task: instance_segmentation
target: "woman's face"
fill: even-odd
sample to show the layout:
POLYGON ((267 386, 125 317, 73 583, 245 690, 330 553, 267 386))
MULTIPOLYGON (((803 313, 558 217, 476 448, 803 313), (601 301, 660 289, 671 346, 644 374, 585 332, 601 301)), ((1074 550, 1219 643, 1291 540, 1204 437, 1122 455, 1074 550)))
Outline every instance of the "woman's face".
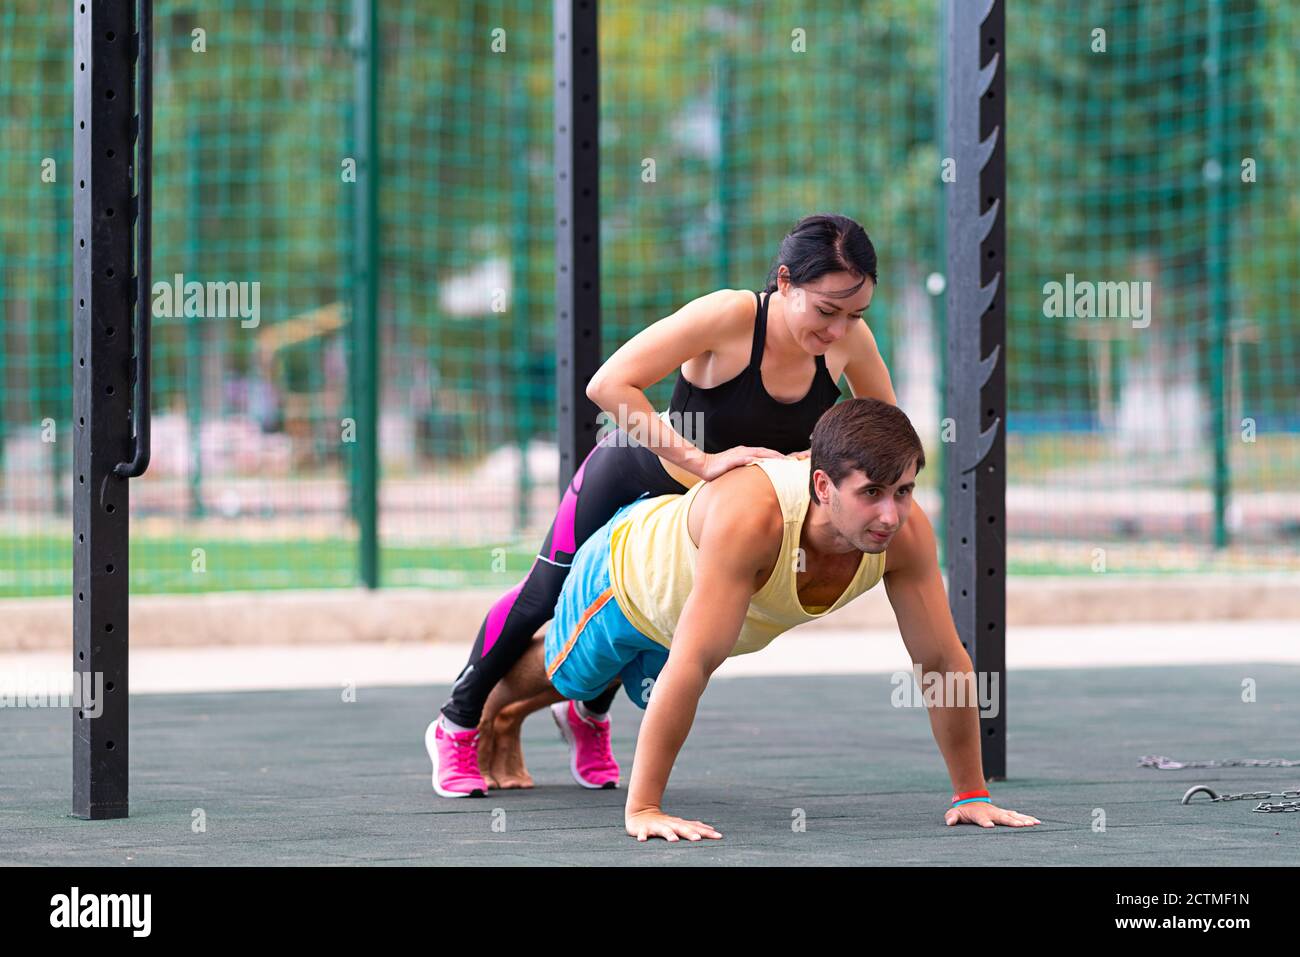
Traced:
POLYGON ((824 355, 834 343, 847 334, 851 323, 860 321, 874 294, 874 284, 868 276, 854 294, 845 294, 859 283, 859 278, 847 272, 829 273, 810 283, 797 287, 790 283, 786 267, 782 266, 778 276, 778 290, 784 299, 787 324, 795 339, 805 351, 815 355, 824 355))

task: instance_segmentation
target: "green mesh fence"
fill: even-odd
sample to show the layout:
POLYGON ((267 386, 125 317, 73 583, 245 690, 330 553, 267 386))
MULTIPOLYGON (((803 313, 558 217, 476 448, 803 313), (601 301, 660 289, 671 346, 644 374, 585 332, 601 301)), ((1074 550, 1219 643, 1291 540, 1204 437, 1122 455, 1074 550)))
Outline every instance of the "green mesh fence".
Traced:
POLYGON ((1300 353, 1300 324, 1294 306, 1300 264, 1297 123, 1300 118, 1300 19, 1293 4, 1279 1, 1162 0, 1142 3, 1018 4, 1008 19, 1013 95, 1008 99, 1010 227, 1009 391, 1011 414, 1008 503, 1017 558, 1032 565, 1065 570, 1296 569, 1300 549, 1300 390, 1295 370, 1300 353))
MULTIPOLYGON (((211 10, 157 0, 154 281, 259 284, 257 323, 193 308, 155 319, 154 464, 132 487, 132 588, 138 592, 338 586, 357 582, 356 467, 348 426, 359 390, 376 389, 380 405, 380 560, 386 585, 495 584, 528 566, 555 508, 551 2, 379 2, 380 87, 371 100, 357 84, 352 0, 231 1, 211 10), (363 275, 349 171, 359 113, 374 110, 380 134, 379 377, 353 376, 353 294, 363 275)), ((1013 573, 1300 568, 1300 392, 1296 313, 1300 24, 1286 1, 1050 0, 1008 8, 1008 550, 1013 573), (1136 282, 1140 297, 1088 316, 1052 308, 1051 282, 1076 306, 1090 283, 1106 298, 1136 282)), ((604 354, 692 299, 720 287, 761 289, 782 234, 808 212, 842 211, 865 224, 880 253, 881 284, 867 318, 929 454, 920 499, 936 517, 942 512, 943 274, 942 11, 936 2, 604 2, 601 6, 601 187, 604 354)), ((70 426, 71 7, 9 0, 0 26, 0 595, 65 594, 71 583, 70 426)), ((671 378, 647 390, 655 408, 667 408, 671 378)))

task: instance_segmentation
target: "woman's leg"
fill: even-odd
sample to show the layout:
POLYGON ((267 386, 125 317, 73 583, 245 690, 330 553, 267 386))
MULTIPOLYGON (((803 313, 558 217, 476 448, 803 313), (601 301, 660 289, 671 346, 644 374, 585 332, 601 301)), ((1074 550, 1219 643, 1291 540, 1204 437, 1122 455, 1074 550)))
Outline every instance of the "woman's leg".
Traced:
POLYGON ((614 685, 596 699, 582 703, 589 714, 596 715, 603 715, 607 713, 612 705, 614 699, 620 686, 614 685))
MULTIPOLYGON (((521 740, 522 725, 527 716, 557 701, 552 692, 521 700, 514 697, 508 707, 501 707, 499 697, 494 690, 485 708, 480 726, 480 765, 498 782, 495 786, 503 788, 533 786, 524 763, 521 740)), ((608 748, 608 738, 602 742, 584 733, 591 721, 603 723, 620 686, 615 680, 604 692, 590 700, 579 703, 576 717, 566 709, 555 713, 556 723, 565 722, 580 742, 586 742, 597 749, 608 748)), ((623 454, 632 461, 626 467, 640 471, 648 495, 681 494, 688 490, 664 472, 655 455, 644 449, 627 450, 623 454)), ((615 766, 607 766, 605 762, 613 762, 613 754, 587 754, 585 760, 595 779, 618 773, 615 766)))
POLYGON ((597 445, 581 465, 566 490, 540 551, 525 579, 494 603, 481 625, 468 661, 452 688, 451 696, 441 709, 447 720, 466 728, 478 726, 488 694, 525 651, 533 637, 552 616, 559 593, 579 545, 577 520, 579 516, 577 505, 584 487, 590 492, 593 488, 587 481, 594 460, 599 462, 607 448, 597 445))
MULTIPOLYGON (((462 728, 478 727, 483 718, 484 705, 493 687, 513 666, 554 611, 555 604, 578 548, 619 509, 645 493, 645 455, 652 455, 648 450, 628 445, 621 432, 614 431, 591 451, 570 482, 541 550, 525 580, 495 602, 481 626, 469 659, 441 710, 445 719, 462 728)), ((664 474, 664 481, 681 490, 681 486, 664 474)))

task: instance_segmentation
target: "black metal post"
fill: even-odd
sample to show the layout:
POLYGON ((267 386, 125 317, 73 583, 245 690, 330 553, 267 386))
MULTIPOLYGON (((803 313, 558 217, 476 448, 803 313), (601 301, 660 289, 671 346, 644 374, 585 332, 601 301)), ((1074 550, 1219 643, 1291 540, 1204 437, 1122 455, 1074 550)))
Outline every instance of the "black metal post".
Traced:
POLYGON ((554 0, 555 85, 556 247, 557 254, 556 337, 557 436, 560 454, 559 487, 561 498, 571 478, 595 444, 599 408, 585 396, 585 388, 599 367, 601 355, 600 281, 597 0, 554 0))
POLYGON ((1005 582, 1006 578, 1005 433, 1005 13, 1003 0, 947 0, 947 155, 955 161, 956 181, 947 184, 948 358, 947 414, 955 420, 955 439, 946 456, 946 514, 950 604, 957 629, 978 673, 997 676, 997 716, 981 716, 983 767, 988 780, 1006 777, 1005 582))
POLYGON ((128 813, 128 478, 144 473, 149 457, 149 144, 151 97, 148 76, 152 0, 141 0, 139 35, 133 3, 87 0, 74 5, 73 360, 75 437, 73 501, 74 570, 73 627, 75 673, 102 677, 102 693, 94 708, 85 702, 73 712, 73 815, 89 819, 124 818, 128 813), (141 65, 139 113, 136 104, 136 61, 141 65), (139 250, 132 234, 138 216, 139 250))

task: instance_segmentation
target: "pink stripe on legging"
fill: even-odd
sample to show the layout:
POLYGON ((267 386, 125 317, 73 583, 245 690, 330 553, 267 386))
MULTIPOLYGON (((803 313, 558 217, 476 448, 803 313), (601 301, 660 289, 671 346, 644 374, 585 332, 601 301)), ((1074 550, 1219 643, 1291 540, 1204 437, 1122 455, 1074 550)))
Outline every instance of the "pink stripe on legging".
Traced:
POLYGON ((580 491, 587 462, 597 449, 593 448, 574 476, 562 499, 554 524, 549 559, 555 562, 557 553, 562 551, 571 554, 576 552, 575 520, 577 496, 580 491))
POLYGON ((517 597, 528 580, 527 575, 524 580, 500 598, 492 607, 489 612, 486 623, 486 632, 480 657, 485 657, 493 646, 501 633, 505 620, 517 597))
MULTIPOLYGON (((576 550, 575 516, 577 495, 581 488, 585 467, 595 449, 593 448, 574 476, 562 499, 554 524, 549 558, 554 562, 557 551, 573 554, 576 550)), ((490 609, 485 626, 486 630, 481 656, 486 656, 499 637, 505 621, 517 598, 527 582, 527 578, 501 597, 490 609)), ((608 435, 597 446, 608 440, 608 435)))

